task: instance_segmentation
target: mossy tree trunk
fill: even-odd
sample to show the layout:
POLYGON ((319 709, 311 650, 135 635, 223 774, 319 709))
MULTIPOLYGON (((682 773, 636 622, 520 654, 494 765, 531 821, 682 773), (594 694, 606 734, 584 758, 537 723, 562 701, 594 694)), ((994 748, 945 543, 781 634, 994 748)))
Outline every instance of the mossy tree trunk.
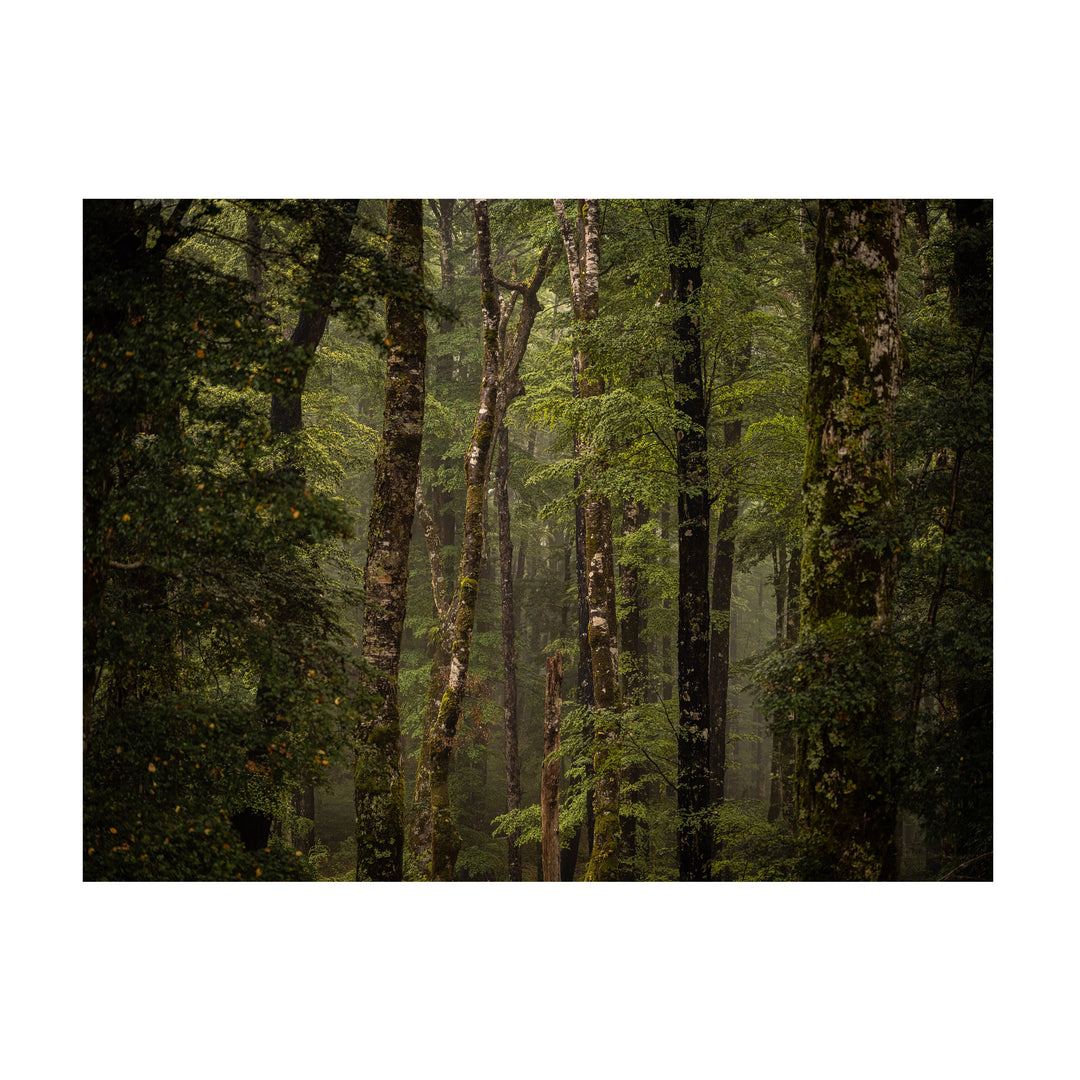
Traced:
POLYGON ((544 756, 541 780, 541 840, 543 880, 548 883, 561 881, 559 823, 560 728, 562 681, 562 654, 557 652, 547 659, 544 723, 544 756))
MULTIPOLYGON (((415 501, 400 496, 417 488, 424 412, 427 335, 425 316, 393 297, 386 298, 386 325, 389 348, 383 430, 376 458, 371 512, 369 516, 362 647, 364 659, 374 671, 372 688, 382 700, 377 714, 356 732, 355 797, 357 856, 356 880, 401 880, 403 872, 404 832, 404 800, 398 696, 398 675, 408 579, 408 563, 415 501)), ((391 200, 386 203, 389 256, 423 279, 423 213, 421 200, 391 200)))
MULTIPOLYGON (((582 725, 581 739, 585 745, 591 747, 593 735, 592 710, 596 707, 593 693, 592 666, 588 635, 589 615, 585 553, 585 527, 584 506, 577 494, 583 481, 579 472, 575 477, 575 497, 574 562, 577 602, 577 706, 589 710, 588 717, 582 725)), ((562 854, 562 881, 572 881, 583 835, 587 852, 591 856, 594 823, 594 812, 592 800, 587 798, 585 817, 575 830, 562 854)), ((585 783, 589 788, 592 783, 592 764, 590 759, 585 762, 585 783)), ((579 455, 578 439, 575 435, 574 454, 579 455)), ((576 377, 573 382, 574 393, 577 397, 576 377)))
MULTIPOLYGON (((646 679, 646 660, 641 635, 641 616, 642 594, 637 566, 632 563, 620 565, 620 589, 626 615, 619 623, 623 701, 632 706, 642 704, 646 679)), ((621 790, 622 837, 621 879, 634 880, 638 854, 647 850, 647 829, 634 812, 634 804, 637 800, 637 787, 642 774, 640 763, 624 761, 621 790)), ((630 499, 623 506, 623 537, 630 537, 648 522, 648 508, 644 503, 630 499)))
MULTIPOLYGON (((499 424, 497 444, 498 455, 495 475, 499 541, 503 659, 503 707, 505 742, 505 760, 508 813, 520 808, 521 788, 517 714, 517 675, 513 586, 513 555, 510 521, 508 485, 510 467, 509 456, 509 435, 505 419, 499 424)), ((521 854, 516 830, 507 836, 508 880, 518 882, 522 880, 521 854)))
POLYGON ((422 738, 413 793, 412 818, 408 843, 413 875, 423 879, 429 878, 431 867, 431 775, 430 738, 438 713, 438 709, 447 681, 457 606, 457 598, 447 596, 448 588, 442 569, 443 556, 439 528, 424 504, 421 485, 418 481, 416 497, 417 512, 422 522, 431 569, 434 604, 439 622, 430 672, 428 695, 422 727, 422 738))
MULTIPOLYGON (((614 595, 614 566, 610 499, 599 489, 594 472, 602 463, 590 461, 584 476, 585 559, 589 608, 588 635, 596 710, 594 725, 594 833, 587 880, 617 880, 619 871, 619 715, 621 711, 614 595)), ((588 370, 588 328, 599 312, 599 201, 582 199, 578 208, 578 231, 571 228, 562 200, 553 200, 568 263, 575 325, 574 372, 582 399, 604 393, 603 381, 588 370)))
POLYGON ((449 796, 449 766, 468 671, 479 579, 483 561, 486 490, 495 425, 499 354, 500 301, 492 267, 489 217, 487 200, 476 200, 474 204, 482 295, 483 323, 483 367, 479 404, 470 447, 465 459, 466 501, 458 579, 458 601, 447 683, 430 737, 430 754, 432 843, 431 872, 433 880, 451 880, 461 841, 453 825, 449 796))
POLYGON ((677 522, 679 577, 679 620, 677 660, 679 700, 677 790, 677 845, 680 880, 708 880, 712 845, 709 811, 710 682, 709 677, 710 618, 709 599, 709 547, 710 505, 706 395, 696 308, 702 286, 701 245, 693 200, 677 200, 668 213, 669 258, 674 334, 672 375, 676 416, 677 522))
POLYGON ((813 704, 797 713, 799 818, 811 842, 815 878, 879 880, 895 877, 896 794, 889 756, 893 734, 887 646, 882 636, 891 619, 895 573, 891 424, 902 368, 898 305, 898 271, 903 201, 820 201, 809 378, 806 402, 808 440, 803 485, 805 517, 802 575, 801 645, 814 649, 814 660, 802 674, 813 704))

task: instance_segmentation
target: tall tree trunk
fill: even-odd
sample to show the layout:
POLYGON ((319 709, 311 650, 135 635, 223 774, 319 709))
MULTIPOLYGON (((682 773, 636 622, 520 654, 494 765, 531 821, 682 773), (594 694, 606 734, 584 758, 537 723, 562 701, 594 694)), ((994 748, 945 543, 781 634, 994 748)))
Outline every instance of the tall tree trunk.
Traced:
POLYGON ((693 200, 678 200, 668 213, 670 279, 672 291, 674 341, 672 373, 676 415, 677 523, 679 570, 678 689, 679 703, 677 798, 677 843, 680 880, 708 880, 712 845, 712 830, 709 815, 710 682, 709 677, 709 480, 707 426, 708 420, 696 304, 702 286, 701 247, 693 200))
MULTIPOLYGON (((587 880, 617 880, 619 870, 619 798, 618 751, 621 698, 619 690, 616 626, 614 615, 614 575, 610 501, 594 486, 586 474, 585 538, 589 618, 588 634, 596 709, 593 759, 595 824, 587 880)), ((599 254, 599 201, 585 200, 579 204, 579 237, 570 226, 562 200, 553 200, 568 262, 576 333, 573 365, 582 398, 603 394, 603 383, 588 371, 588 331, 598 312, 599 254)))
POLYGON ((541 823, 543 879, 547 882, 561 881, 560 860, 559 817, 560 731, 562 672, 562 655, 557 652, 547 659, 544 723, 544 758, 541 781, 541 823))
MULTIPOLYGON (((526 284, 499 280, 498 284, 506 286, 524 299, 514 339, 509 348, 505 348, 505 335, 510 311, 503 307, 500 319, 502 346, 499 353, 504 357, 500 372, 496 405, 498 429, 498 450, 495 491, 498 521, 500 564, 502 637, 503 643, 505 756, 508 812, 520 808, 521 783, 518 749, 517 682, 515 643, 515 614, 513 588, 513 553, 510 523, 508 484, 510 469, 509 438, 506 417, 510 404, 524 387, 517 371, 525 353, 535 318, 540 310, 538 295, 540 287, 554 265, 550 247, 546 245, 540 255, 534 277, 526 284)), ((521 859, 517 835, 514 831, 508 838, 508 864, 510 881, 521 881, 521 859)))
MULTIPOLYGON (((356 880, 402 880, 403 870, 404 830, 404 797, 397 679, 406 606, 408 562, 415 507, 414 500, 401 498, 401 492, 416 491, 423 429, 427 335, 425 316, 390 296, 386 301, 386 328, 389 347, 383 431, 376 459, 371 512, 369 516, 362 647, 363 657, 375 671, 372 688, 382 700, 377 714, 356 731, 355 798, 357 855, 356 880)), ((391 200, 387 202, 388 253, 402 267, 423 278, 423 212, 421 200, 391 200)))
POLYGON ((818 641, 821 653, 804 676, 820 697, 821 707, 798 716, 798 812, 819 857, 818 876, 841 879, 887 879, 895 876, 896 792, 887 756, 891 738, 891 692, 883 634, 891 619, 895 573, 895 527, 891 522, 894 471, 889 431, 902 368, 898 294, 898 272, 903 205, 902 201, 821 201, 819 213, 814 312, 806 409, 808 444, 803 486, 805 519, 802 571, 802 638, 818 641), (852 682, 860 688, 856 695, 844 691, 852 682))
MULTIPOLYGON (((577 603, 577 670, 578 684, 577 703, 579 707, 588 710, 586 719, 582 726, 582 740, 591 750, 593 735, 592 710, 596 707, 593 693, 592 666, 588 634, 589 613, 585 553, 585 524, 583 503, 578 495, 583 481, 578 473, 575 477, 575 508, 574 559, 577 603)), ((594 822, 593 802, 591 797, 586 799, 585 819, 576 829, 568 847, 563 850, 562 881, 573 880, 581 838, 584 833, 587 855, 591 857, 594 822)), ((591 757, 585 762, 585 784, 591 789, 593 771, 591 757)), ((579 450, 575 438, 575 456, 579 450)), ((573 390, 577 393, 576 377, 573 390)))
MULTIPOLYGON (((631 564, 620 566, 620 586, 626 614, 620 623, 621 667, 624 673, 622 688, 623 700, 632 705, 641 704, 645 679, 645 658, 641 640, 641 591, 637 567, 631 564)), ((639 821, 633 807, 637 799, 636 790, 642 771, 637 763, 624 764, 621 793, 622 841, 623 852, 621 876, 623 880, 634 880, 639 845, 640 836, 639 821)), ((623 536, 631 536, 648 521, 648 510, 644 503, 629 499, 624 506, 623 519, 623 536)))
MULTIPOLYGON (((712 604, 714 628, 711 637, 710 783, 711 801, 718 806, 724 802, 730 701, 729 693, 732 638, 732 591, 734 579, 735 544, 734 531, 739 512, 739 467, 738 456, 742 433, 742 419, 731 413, 739 410, 736 404, 723 422, 723 468, 719 486, 716 549, 713 570, 713 591, 712 604)), ((745 323, 740 329, 741 340, 725 362, 730 386, 734 384, 749 371, 752 355, 752 317, 755 304, 751 297, 745 308, 745 323)), ((745 255, 745 241, 738 236, 733 244, 736 255, 745 255)))
POLYGON ((596 707, 593 764, 595 784, 594 840, 586 880, 618 880, 620 859, 619 756, 621 698, 619 690, 615 619, 613 614, 614 576, 611 536, 610 501, 605 497, 592 497, 586 506, 586 538, 590 609, 589 636, 596 707))
POLYGON ((488 208, 486 199, 474 203, 482 293, 484 356, 480 398, 470 448, 465 460, 466 504, 458 579, 458 603, 448 680, 431 735, 432 880, 452 880, 460 841, 453 824, 449 798, 449 765, 468 671, 479 579, 483 560, 486 489, 495 424, 499 346, 500 302, 492 268, 488 208))
MULTIPOLYGON (((521 796, 520 766, 518 748, 517 693, 517 673, 515 649, 515 626, 512 565, 513 557, 507 484, 509 472, 509 436, 505 418, 500 424, 498 434, 498 455, 496 469, 496 499, 498 515, 503 655, 505 757, 507 792, 507 808, 509 812, 519 809, 521 796)), ((522 880, 521 854, 516 830, 508 835, 508 880, 518 882, 522 880)))
MULTIPOLYGON (((583 479, 580 473, 575 476, 575 555, 577 606, 577 619, 578 705, 588 710, 582 726, 582 738, 589 751, 584 770, 585 783, 591 792, 593 785, 592 747, 594 736, 594 712, 596 704, 594 692, 592 659, 589 641, 589 602, 583 479)), ((594 799, 590 796, 586 801, 584 828, 587 855, 591 859, 595 822, 594 799)), ((580 454, 579 439, 575 436, 575 454, 580 454)), ((573 844, 576 856, 577 842, 576 837, 573 844)), ((575 376, 574 385, 576 391, 577 381, 575 376)))

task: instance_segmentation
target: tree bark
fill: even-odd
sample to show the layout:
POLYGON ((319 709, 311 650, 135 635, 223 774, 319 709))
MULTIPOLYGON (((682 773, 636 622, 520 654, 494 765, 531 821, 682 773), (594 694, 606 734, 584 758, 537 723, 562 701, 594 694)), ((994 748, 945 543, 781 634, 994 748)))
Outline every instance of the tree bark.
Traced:
POLYGON ((741 439, 741 419, 724 421, 724 450, 728 457, 716 525, 716 547, 713 567, 712 594, 713 628, 711 632, 710 708, 710 799, 715 806, 724 802, 727 758, 731 633, 731 612, 735 551, 734 528, 738 516, 739 502, 736 486, 736 467, 733 460, 741 439))
POLYGON ((499 350, 500 303, 491 263, 490 231, 487 200, 478 200, 474 203, 482 293, 484 356, 479 404, 469 451, 465 459, 466 501, 458 579, 458 602, 448 679, 431 736, 432 880, 451 880, 461 841, 453 825, 449 797, 449 765, 468 671, 480 573, 484 551, 484 512, 486 504, 486 487, 496 414, 499 350))
MULTIPOLYGON (((376 459, 371 512, 369 516, 362 647, 365 660, 375 671, 372 688, 382 698, 378 714, 356 731, 355 799, 357 855, 356 880, 401 880, 403 873, 404 829, 404 792, 400 761, 401 747, 397 680, 407 596, 408 566, 415 502, 400 495, 417 489, 423 428, 427 334, 425 318, 393 297, 386 298, 386 324, 389 347, 383 431, 376 459)), ((401 265, 423 278, 423 212, 421 200, 387 200, 388 252, 401 265)))
MULTIPOLYGON (((637 567, 632 565, 620 566, 620 587, 626 613, 619 627, 621 654, 620 660, 623 673, 622 693, 624 702, 634 705, 642 704, 646 672, 646 664, 641 638, 641 591, 637 567)), ((621 876, 622 880, 634 880, 639 847, 644 850, 646 833, 633 809, 633 804, 637 801, 636 788, 641 776, 641 767, 632 762, 623 768, 623 780, 621 788, 622 842, 623 850, 621 876)), ((630 536, 648 521, 648 508, 641 502, 630 500, 624 505, 623 520, 623 536, 630 536)))
MULTIPOLYGON (((594 837, 586 880, 618 880, 620 839, 618 753, 620 700, 616 627, 614 616, 614 575, 610 503, 587 474, 585 478, 585 537, 589 622, 588 634, 596 709, 593 762, 594 774, 594 837)), ((603 382, 590 373, 587 359, 589 326, 598 314, 599 290, 599 201, 585 199, 579 206, 579 236, 570 227, 562 200, 553 200, 568 262, 576 333, 573 363, 581 398, 603 394, 603 382)))
MULTIPOLYGON (((540 254, 535 274, 528 283, 501 282, 523 299, 514 339, 508 350, 500 349, 505 354, 500 373, 496 405, 498 425, 496 479, 495 491, 498 523, 500 566, 502 639, 503 643, 505 758, 507 784, 507 809, 512 812, 520 807, 521 787, 518 747, 516 633, 513 585, 513 549, 510 525, 508 482, 510 471, 509 438, 506 417, 510 404, 523 388, 518 370, 525 353, 535 318, 541 309, 538 297, 539 288, 554 265, 549 245, 540 254)), ((508 871, 510 881, 522 881, 521 858, 516 831, 508 835, 508 871)), ((504 309, 500 324, 505 334, 509 312, 504 309)))
POLYGON ((820 201, 814 306, 806 412, 808 443, 803 485, 805 518, 802 570, 802 637, 819 643, 820 653, 805 676, 823 704, 798 716, 798 814, 818 852, 820 876, 841 879, 887 879, 895 876, 896 793, 887 755, 891 736, 891 695, 881 637, 891 618, 895 572, 895 527, 892 523, 893 455, 888 438, 902 367, 898 295, 898 272, 903 205, 902 201, 820 201), (853 682, 859 686, 858 695, 845 691, 853 682))
MULTIPOLYGON (((505 755, 507 794, 507 811, 512 812, 520 808, 521 791, 517 714, 517 671, 515 649, 515 625, 512 570, 513 556, 507 484, 509 472, 509 433, 504 419, 498 430, 498 455, 496 469, 496 499, 498 516, 502 623, 505 755)), ((517 832, 513 830, 507 838, 509 881, 521 882, 522 878, 521 855, 517 832)))
POLYGON ((559 816, 560 734, 562 671, 562 654, 557 652, 547 659, 544 725, 544 758, 541 781, 541 823, 543 880, 547 882, 556 882, 561 880, 560 863, 559 816))
POLYGON ((710 616, 709 611, 709 477, 707 431, 708 417, 695 303, 702 287, 701 248, 693 200, 676 200, 668 214, 669 252, 674 337, 672 373, 676 415, 677 521, 679 576, 678 683, 679 709, 677 795, 677 843, 680 880, 708 880, 712 845, 709 806, 710 686, 709 675, 710 616))

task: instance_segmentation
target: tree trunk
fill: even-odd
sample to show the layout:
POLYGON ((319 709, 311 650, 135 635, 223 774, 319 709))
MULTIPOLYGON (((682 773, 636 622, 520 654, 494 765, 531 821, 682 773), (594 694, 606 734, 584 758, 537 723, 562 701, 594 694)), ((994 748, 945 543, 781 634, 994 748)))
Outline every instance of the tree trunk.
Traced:
POLYGON ((496 416, 500 303, 491 263, 489 218, 486 199, 474 202, 482 292, 484 356, 480 398, 471 444, 465 460, 466 502, 458 580, 458 603, 448 680, 431 735, 432 880, 452 880, 460 841, 453 824, 449 799, 449 766, 468 670, 480 572, 483 560, 486 487, 496 416))
POLYGON ((614 593, 614 574, 611 540, 611 515, 609 499, 593 496, 586 507, 586 547, 590 609, 589 642, 593 665, 593 678, 596 707, 593 764, 595 783, 595 817, 593 847, 585 880, 618 880, 620 848, 619 781, 619 754, 621 698, 619 693, 615 621, 611 610, 614 593))
POLYGON ((820 201, 813 323, 806 408, 808 443, 803 485, 805 518, 802 570, 802 639, 816 641, 819 654, 803 675, 820 704, 798 716, 798 812, 817 854, 820 877, 841 879, 887 879, 895 876, 896 794, 887 756, 892 737, 890 683, 882 634, 891 619, 895 573, 895 527, 892 522, 893 468, 890 428, 902 365, 898 296, 898 271, 903 205, 902 201, 820 201))
MULTIPOLYGON (((585 554, 585 531, 584 508, 580 497, 575 497, 575 570, 577 605, 577 640, 578 706, 588 710, 588 719, 582 724, 582 738, 586 746, 591 747, 593 735, 592 712, 595 706, 592 678, 592 665, 588 639, 588 618, 589 614, 585 554)), ((563 851, 562 880, 567 881, 573 880, 581 838, 584 832, 587 853, 591 858, 594 818, 592 798, 587 798, 585 818, 575 831, 569 845, 563 851)), ((592 776, 591 757, 585 763, 585 784, 591 788, 592 776)), ((579 473, 575 477, 575 495, 581 490, 581 477, 579 473)), ((577 439, 575 439, 575 457, 578 453, 577 439)), ((577 385, 575 377, 573 385, 576 395, 577 385)))
MULTIPOLYGON (((498 515, 503 655, 505 756, 507 791, 507 811, 519 810, 521 794, 517 712, 517 675, 515 649, 515 626, 512 565, 513 557, 507 484, 509 472, 509 435, 504 419, 498 430, 498 455, 496 469, 496 499, 498 515)), ((508 873, 510 881, 520 882, 522 878, 521 856, 516 829, 508 835, 508 873)))
MULTIPOLYGON (((518 749, 517 684, 515 645, 515 614, 513 590, 513 553, 510 526, 508 483, 510 470, 509 439, 506 417, 510 404, 524 387, 517 372, 525 353, 533 324, 540 309, 538 294, 540 287, 554 265, 549 245, 540 254, 535 274, 527 284, 498 281, 524 299, 514 338, 509 349, 499 348, 504 358, 500 371, 496 407, 498 430, 498 452, 495 489, 499 536, 502 634, 503 644, 505 756, 507 784, 507 806, 509 811, 519 809, 521 789, 518 749)), ((508 838, 509 877, 511 881, 521 881, 520 849, 515 831, 508 838)), ((504 343, 509 311, 503 307, 500 323, 504 343)))
POLYGON ((679 574, 678 685, 679 709, 677 793, 677 843, 680 880, 708 880, 712 832, 709 816, 710 683, 709 676, 710 615, 709 610, 709 478, 707 428, 708 418, 696 308, 702 284, 701 247, 693 200, 678 200, 668 213, 669 252, 674 337, 672 373, 676 415, 677 523, 679 574))
MULTIPOLYGON (((610 501, 585 478, 585 539, 589 621, 588 638, 592 664, 593 690, 596 706, 593 763, 595 781, 594 798, 594 835, 587 880, 617 880, 619 869, 619 785, 618 764, 619 718, 621 699, 619 690, 610 501)), ((568 261, 576 334, 573 364, 581 398, 603 394, 603 383, 588 371, 588 331, 598 312, 599 252, 599 201, 585 200, 579 204, 578 237, 570 227, 561 199, 553 202, 568 261)))
POLYGON ((541 823, 543 879, 547 882, 556 882, 561 880, 560 863, 559 815, 560 738, 559 733, 561 712, 562 654, 557 652, 547 659, 544 725, 544 758, 541 781, 541 823))
MULTIPOLYGON (((620 588, 626 612, 625 617, 620 623, 621 666, 623 671, 622 699, 633 706, 642 703, 645 680, 645 658, 641 640, 641 592, 637 566, 620 566, 620 588)), ((622 880, 634 880, 639 845, 639 821, 632 808, 637 799, 636 788, 641 776, 641 766, 632 762, 624 766, 621 792, 622 838, 623 851, 621 876, 622 880)), ((630 536, 648 521, 648 509, 643 503, 630 499, 624 506, 623 519, 623 536, 630 536)))
MULTIPOLYGON (((378 714, 356 732, 355 798, 357 854, 356 880, 401 880, 403 872, 404 831, 404 792, 400 761, 401 747, 397 679, 406 606, 408 562, 415 507, 414 500, 400 497, 402 492, 414 492, 417 487, 424 412, 427 331, 425 317, 389 296, 386 301, 386 324, 389 347, 383 432, 376 460, 371 510, 369 515, 362 648, 364 659, 375 671, 372 688, 382 700, 378 714)), ((423 213, 421 200, 387 200, 387 225, 390 256, 403 268, 423 277, 423 213)))

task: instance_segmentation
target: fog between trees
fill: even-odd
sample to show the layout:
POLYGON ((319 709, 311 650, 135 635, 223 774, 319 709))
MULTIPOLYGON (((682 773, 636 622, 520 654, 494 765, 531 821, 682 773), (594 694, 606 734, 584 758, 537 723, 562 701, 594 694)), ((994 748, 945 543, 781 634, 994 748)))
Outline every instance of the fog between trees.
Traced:
POLYGON ((88 879, 515 880, 991 880, 992 872, 992 202, 981 200, 389 200, 87 201, 84 213, 84 874, 88 879))

